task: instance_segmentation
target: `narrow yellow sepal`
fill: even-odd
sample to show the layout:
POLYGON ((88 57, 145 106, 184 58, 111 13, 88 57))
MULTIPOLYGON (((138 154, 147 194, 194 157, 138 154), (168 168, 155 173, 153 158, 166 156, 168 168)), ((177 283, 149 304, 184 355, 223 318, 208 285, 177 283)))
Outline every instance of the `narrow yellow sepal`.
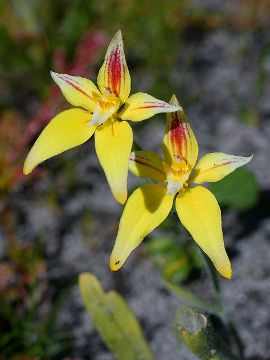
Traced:
POLYGON ((253 156, 247 157, 237 156, 219 152, 214 153, 209 153, 203 156, 198 163, 195 168, 194 173, 190 181, 197 184, 200 184, 204 182, 215 182, 220 180, 231 173, 238 168, 246 164, 251 161, 253 156))
POLYGON ((62 112, 52 119, 39 136, 30 151, 24 163, 23 174, 28 175, 40 163, 54 156, 79 145, 87 141, 93 134, 96 128, 95 126, 89 126, 89 122, 91 119, 91 115, 86 111, 79 109, 71 109, 62 112))
POLYGON ((77 76, 73 76, 66 74, 59 74, 51 71, 51 75, 53 79, 60 88, 64 96, 69 103, 74 106, 78 107, 82 107, 91 112, 95 110, 96 104, 93 94, 100 94, 100 92, 92 81, 86 78, 81 77, 77 76))
POLYGON ((164 221, 168 215, 172 207, 174 197, 166 195, 163 187, 157 184, 145 184, 134 191, 128 200, 123 212, 120 222, 119 229, 110 260, 110 267, 112 271, 116 271, 122 267, 125 261, 130 254, 142 241, 147 235, 164 221))
POLYGON ((159 113, 164 113, 173 112, 179 110, 180 106, 176 106, 155 98, 152 96, 146 93, 139 92, 130 96, 127 100, 125 104, 124 110, 120 114, 121 119, 126 120, 137 121, 141 121, 149 118, 159 113))
POLYGON ((231 264, 225 249, 224 244, 222 229, 220 208, 214 195, 206 188, 199 186, 197 187, 188 189, 183 192, 179 193, 176 199, 176 210, 180 220, 183 225, 189 232, 195 241, 205 253, 209 256, 217 270, 223 277, 230 279, 232 276, 231 264))

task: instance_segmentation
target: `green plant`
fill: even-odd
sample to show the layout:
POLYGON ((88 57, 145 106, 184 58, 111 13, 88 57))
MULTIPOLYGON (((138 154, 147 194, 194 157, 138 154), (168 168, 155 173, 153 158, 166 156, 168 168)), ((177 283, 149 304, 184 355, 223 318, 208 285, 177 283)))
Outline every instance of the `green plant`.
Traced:
POLYGON ((136 318, 124 300, 117 292, 113 291, 105 293, 95 276, 89 273, 82 273, 79 278, 79 286, 81 296, 87 311, 99 333, 107 345, 119 360, 154 360, 153 356, 149 349, 139 324, 136 318))

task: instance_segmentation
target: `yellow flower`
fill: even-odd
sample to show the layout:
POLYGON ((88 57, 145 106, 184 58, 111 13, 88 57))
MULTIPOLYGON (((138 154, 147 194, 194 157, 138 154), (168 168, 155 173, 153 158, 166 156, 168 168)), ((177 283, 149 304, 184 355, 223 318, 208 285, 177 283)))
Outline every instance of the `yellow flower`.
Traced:
POLYGON ((131 87, 131 80, 125 58, 122 36, 120 29, 115 35, 108 48, 103 65, 99 71, 97 81, 98 89, 92 81, 85 78, 51 72, 51 76, 60 88, 67 101, 77 108, 64 111, 51 120, 39 136, 26 158, 23 171, 26 176, 39 164, 45 160, 85 142, 95 133, 95 147, 100 162, 105 172, 109 185, 116 200, 120 203, 125 203, 127 196, 127 185, 128 163, 133 140, 132 129, 126 120, 141 121, 149 118, 158 113, 163 113, 177 111, 179 107, 159 100, 145 93, 139 93, 129 96, 131 87))
MULTIPOLYGON (((227 278, 231 278, 232 274, 231 265, 224 246, 221 219, 221 212, 216 198, 207 188, 200 186, 194 187, 190 184, 200 184, 204 182, 212 182, 219 181, 239 167, 248 163, 253 157, 243 157, 220 153, 210 153, 202 157, 200 161, 196 164, 198 153, 198 145, 192 129, 188 123, 183 110, 168 115, 167 126, 163 142, 164 161, 155 153, 148 151, 136 151, 131 154, 129 168, 131 172, 138 176, 151 179, 157 182, 153 184, 149 183, 137 188, 129 198, 123 212, 120 222, 117 238, 111 255, 110 264, 111 269, 115 271, 121 268, 130 253, 142 242, 143 238, 163 222, 170 212, 175 197, 175 207, 180 221, 203 251, 209 256, 219 273, 227 278)), ((170 103, 175 106, 179 105, 177 98, 173 96, 170 103)))

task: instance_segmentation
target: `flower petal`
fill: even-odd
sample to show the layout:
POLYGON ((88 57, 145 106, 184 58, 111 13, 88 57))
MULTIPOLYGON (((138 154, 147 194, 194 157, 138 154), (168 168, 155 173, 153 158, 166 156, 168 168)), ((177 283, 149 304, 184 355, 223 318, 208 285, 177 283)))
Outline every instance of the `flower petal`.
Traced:
POLYGON ((44 129, 34 144, 25 161, 23 171, 25 175, 29 174, 40 163, 54 156, 81 144, 88 140, 92 135, 97 127, 93 126, 89 126, 88 124, 91 118, 91 114, 81 109, 71 109, 63 112, 54 117, 44 129))
MULTIPOLYGON (((167 122, 166 131, 163 140, 163 147, 164 157, 167 163, 171 165, 174 161, 184 160, 188 165, 190 172, 196 163, 198 155, 198 146, 197 141, 184 112, 181 108, 179 111, 167 115, 167 122)), ((173 96, 170 103, 175 106, 179 106, 179 103, 176 97, 177 96, 173 96)))
POLYGON ((191 180, 192 183, 200 184, 204 182, 215 182, 220 180, 231 173, 238 168, 246 164, 251 161, 253 155, 249 157, 244 157, 227 154, 219 152, 220 153, 209 153, 202 157, 194 169, 194 173, 191 180))
POLYGON ((136 151, 131 153, 129 163, 129 169, 134 175, 139 176, 143 178, 147 178, 152 179, 158 181, 165 181, 165 174, 162 160, 156 153, 149 151, 136 151))
POLYGON ((105 60, 99 72, 97 80, 98 85, 101 92, 106 94, 111 93, 120 98, 123 104, 130 94, 131 82, 129 71, 126 62, 125 58, 123 40, 121 30, 117 31, 108 48, 106 53, 105 60))
POLYGON ((190 188, 183 192, 179 193, 176 199, 176 210, 180 220, 184 226, 189 232, 195 241, 200 247, 210 258, 221 275, 227 278, 231 278, 232 275, 231 264, 226 252, 224 245, 221 220, 221 211, 215 196, 206 188, 199 186, 195 188, 190 188))
POLYGON ((182 108, 178 105, 169 104, 163 101, 157 99, 150 95, 146 93, 139 92, 129 97, 126 102, 124 109, 119 115, 123 120, 140 121, 147 119, 158 113, 163 113, 174 112, 182 108))
POLYGON ((168 215, 172 207, 174 197, 166 195, 164 188, 157 184, 145 184, 134 191, 129 198, 122 215, 117 236, 110 260, 110 264, 111 270, 115 271, 121 268, 127 258, 130 254, 142 241, 146 235, 147 235, 164 221, 168 215))
POLYGON ((104 170, 110 187, 114 197, 119 203, 124 204, 127 198, 127 186, 128 164, 132 146, 133 136, 132 130, 130 126, 127 122, 122 122, 116 121, 114 122, 108 121, 97 128, 95 135, 95 145, 97 154, 100 162, 104 170))
POLYGON ((68 75, 69 74, 59 74, 51 71, 51 75, 53 79, 60 88, 67 101, 71 104, 75 106, 82 107, 91 112, 94 111, 96 105, 92 93, 101 94, 93 82, 88 79, 80 77, 68 75))

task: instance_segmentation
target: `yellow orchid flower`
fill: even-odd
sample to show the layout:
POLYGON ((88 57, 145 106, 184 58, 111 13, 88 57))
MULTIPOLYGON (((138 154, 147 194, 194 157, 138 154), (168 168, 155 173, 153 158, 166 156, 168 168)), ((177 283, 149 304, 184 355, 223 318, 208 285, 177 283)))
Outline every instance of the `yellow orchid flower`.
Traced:
MULTIPOLYGON (((145 184, 135 190, 129 198, 123 212, 120 222, 119 229, 110 260, 111 270, 115 271, 121 268, 127 258, 149 233, 162 223, 168 215, 172 207, 175 196, 175 203, 176 211, 181 222, 204 252, 209 256, 219 273, 226 278, 231 278, 232 274, 231 264, 226 252, 224 245, 221 220, 221 211, 215 196, 206 188, 201 186, 191 187, 191 184, 200 184, 204 182, 212 182, 219 181, 239 167, 248 163, 253 157, 243 157, 220 153, 210 153, 202 157, 196 166, 198 154, 198 145, 196 139, 183 111, 182 110, 168 115, 166 132, 163 141, 163 147, 164 161, 155 153, 148 151, 136 151, 131 154, 129 168, 131 172, 138 176, 151 179, 158 182, 145 184)), ((179 106, 178 99, 174 95, 171 100, 172 105, 179 106)))
POLYGON ((105 172, 109 185, 116 200, 120 203, 125 203, 127 196, 127 183, 128 165, 133 139, 132 129, 126 120, 141 121, 149 118, 158 113, 173 112, 179 110, 179 106, 172 105, 157 99, 145 93, 140 92, 130 96, 131 80, 125 58, 124 49, 121 31, 119 30, 115 35, 108 47, 104 62, 98 74, 97 81, 98 89, 92 81, 85 78, 51 72, 51 76, 60 88, 67 101, 77 108, 64 111, 51 120, 39 136, 26 158, 23 171, 26 176, 40 163, 56 155, 81 144, 85 142, 95 133, 95 146, 98 158, 105 172))

